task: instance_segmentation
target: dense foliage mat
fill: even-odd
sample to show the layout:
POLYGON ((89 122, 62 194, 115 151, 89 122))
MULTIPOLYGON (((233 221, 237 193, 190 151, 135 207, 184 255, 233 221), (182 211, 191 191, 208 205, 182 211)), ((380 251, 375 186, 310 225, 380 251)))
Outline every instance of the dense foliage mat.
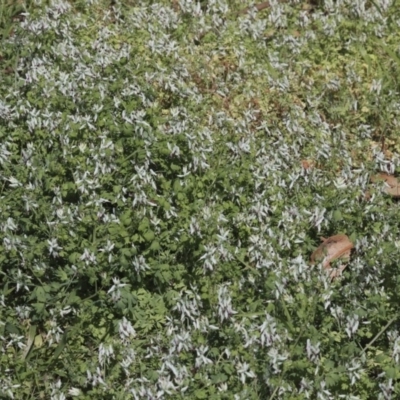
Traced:
POLYGON ((399 141, 400 113, 400 4, 398 0, 359 0, 270 2, 268 7, 243 10, 243 1, 93 1, 14 2, 2 1, 0 63, 0 389, 4 398, 27 399, 281 399, 388 399, 400 396, 400 273, 399 204, 385 189, 383 180, 370 181, 371 175, 400 173, 399 141), (318 264, 313 266, 309 258, 324 238, 345 234, 355 245, 341 277, 332 281, 318 264))

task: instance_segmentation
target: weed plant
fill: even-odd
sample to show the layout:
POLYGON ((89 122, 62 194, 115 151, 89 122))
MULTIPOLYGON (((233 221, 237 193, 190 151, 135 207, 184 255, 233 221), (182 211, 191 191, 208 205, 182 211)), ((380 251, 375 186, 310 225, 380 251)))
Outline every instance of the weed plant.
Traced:
POLYGON ((247 12, 240 12, 245 5, 241 0, 33 1, 1 1, 0 96, 0 389, 2 398, 59 400, 66 399, 297 399, 395 399, 400 397, 400 250, 399 202, 382 192, 382 184, 370 184, 371 173, 400 173, 400 4, 399 0, 271 1, 270 6, 258 12, 250 3, 247 12), (331 282, 324 271, 310 264, 310 256, 322 238, 346 233, 356 245, 343 276, 331 282))

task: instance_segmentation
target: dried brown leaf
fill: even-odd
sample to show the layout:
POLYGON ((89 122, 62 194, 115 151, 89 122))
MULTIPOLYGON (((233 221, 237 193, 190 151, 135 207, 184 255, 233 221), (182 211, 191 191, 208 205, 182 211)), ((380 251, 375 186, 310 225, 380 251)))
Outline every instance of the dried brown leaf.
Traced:
POLYGON ((381 172, 381 173, 371 177, 371 182, 374 183, 381 182, 379 181, 384 181, 385 183, 384 191, 391 196, 396 198, 400 198, 400 184, 397 179, 397 178, 392 175, 390 175, 386 173, 381 172))
POLYGON ((331 268, 330 263, 335 260, 338 259, 348 260, 350 256, 351 251, 354 247, 354 245, 350 240, 347 235, 340 234, 327 238, 328 239, 323 238, 323 243, 315 250, 311 256, 311 263, 314 264, 318 263, 322 263, 323 268, 329 272, 331 277, 333 278, 340 275, 347 265, 341 265, 337 271, 331 268))

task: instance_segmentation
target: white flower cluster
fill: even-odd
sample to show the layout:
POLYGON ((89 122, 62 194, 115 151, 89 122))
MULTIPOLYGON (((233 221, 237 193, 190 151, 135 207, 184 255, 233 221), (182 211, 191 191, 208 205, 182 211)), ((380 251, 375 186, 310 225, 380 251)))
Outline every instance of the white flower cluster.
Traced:
MULTIPOLYGON (((374 7, 365 0, 326 1, 318 10, 299 9, 299 2, 270 1, 269 10, 260 16, 255 6, 235 19, 228 0, 139 2, 129 9, 119 4, 99 13, 100 1, 89 1, 80 14, 69 2, 58 0, 39 12, 25 13, 17 33, 3 42, 25 49, 16 65, 15 82, 2 92, 0 103, 1 134, 0 153, 0 235, 7 276, 17 294, 38 302, 10 306, 7 296, 1 297, 0 308, 28 326, 33 313, 41 311, 46 319, 41 337, 50 350, 61 343, 69 325, 91 311, 96 319, 102 307, 109 307, 99 321, 91 321, 90 328, 97 345, 83 339, 78 343, 96 354, 87 361, 85 383, 54 378, 48 387, 51 399, 63 399, 89 389, 103 394, 115 387, 117 395, 138 399, 193 398, 194 381, 201 381, 204 388, 239 399, 250 398, 250 384, 271 387, 283 399, 291 394, 319 399, 358 398, 334 391, 325 378, 314 384, 307 376, 297 384, 285 375, 297 347, 302 348, 305 364, 322 375, 327 341, 301 333, 314 323, 306 320, 317 312, 330 319, 340 340, 356 341, 369 321, 362 313, 365 298, 376 296, 390 301, 383 286, 388 279, 378 262, 396 239, 398 212, 374 192, 360 211, 360 194, 366 192, 370 169, 393 174, 399 166, 399 156, 372 145, 375 132, 371 116, 365 115, 354 123, 348 115, 367 113, 360 90, 371 96, 387 96, 389 125, 399 127, 398 90, 389 90, 377 76, 365 90, 365 76, 354 62, 331 60, 343 64, 339 74, 324 58, 323 50, 314 51, 321 34, 336 38, 351 18, 359 19, 359 25, 379 38, 388 37, 390 1, 379 0, 374 7), (359 231, 353 270, 361 273, 341 289, 342 300, 321 273, 314 280, 308 264, 309 252, 322 235, 335 229, 359 231), (42 283, 58 278, 58 286, 50 287, 56 295, 52 299, 42 283), (88 286, 96 298, 90 311, 85 308, 88 286), (137 294, 140 288, 152 298, 147 303, 137 294), (84 275, 87 283, 72 290, 72 286, 84 275), (353 98, 339 99, 351 86, 353 98), (32 238, 31 227, 35 223, 39 239, 32 238), (304 326, 293 326, 291 319, 303 321, 304 326), (13 211, 10 198, 20 205, 13 211), (338 209, 346 218, 336 218, 338 209), (375 229, 366 233, 365 224, 375 229)), ((356 387, 366 373, 366 359, 356 357, 343 363, 351 387, 356 387)), ((27 338, 5 329, 1 355, 27 347, 27 338)), ((338 57, 369 40, 365 33, 346 32, 338 57)), ((391 399, 395 382, 383 375, 379 385, 381 399, 391 399)), ((0 379, 3 392, 12 397, 19 387, 7 374, 0 379)), ((397 365, 400 358, 399 336, 392 334, 391 357, 397 365)))

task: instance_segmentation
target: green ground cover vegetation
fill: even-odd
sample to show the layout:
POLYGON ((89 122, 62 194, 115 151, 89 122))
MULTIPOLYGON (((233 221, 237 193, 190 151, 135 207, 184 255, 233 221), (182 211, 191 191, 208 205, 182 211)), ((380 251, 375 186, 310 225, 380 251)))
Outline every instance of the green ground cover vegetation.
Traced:
POLYGON ((395 175, 400 172, 400 4, 399 0, 273 1, 261 11, 240 0, 28 1, 2 0, 0 11, 0 398, 29 399, 319 399, 394 399, 400 397, 400 213, 398 200, 384 193, 382 182, 371 183, 371 176, 381 171, 395 175), (323 270, 309 260, 322 237, 346 233, 355 245, 343 276, 331 282, 323 270))

